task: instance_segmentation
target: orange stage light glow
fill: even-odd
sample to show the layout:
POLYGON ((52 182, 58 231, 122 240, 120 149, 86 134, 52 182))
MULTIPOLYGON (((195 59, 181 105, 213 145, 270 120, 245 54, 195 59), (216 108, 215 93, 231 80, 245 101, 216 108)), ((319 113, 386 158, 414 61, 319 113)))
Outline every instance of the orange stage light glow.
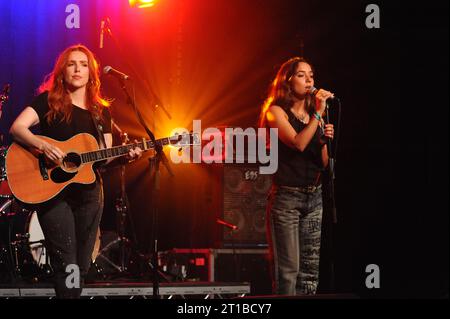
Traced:
POLYGON ((152 7, 155 5, 156 1, 157 0, 129 0, 129 3, 131 7, 143 8, 152 7))

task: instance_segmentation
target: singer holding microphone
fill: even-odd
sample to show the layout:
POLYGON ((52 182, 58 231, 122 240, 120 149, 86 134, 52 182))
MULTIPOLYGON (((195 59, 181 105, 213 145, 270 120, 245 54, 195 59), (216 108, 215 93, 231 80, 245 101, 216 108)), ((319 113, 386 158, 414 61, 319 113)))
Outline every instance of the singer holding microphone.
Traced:
MULTIPOLYGON (((12 125, 10 131, 16 141, 44 155, 48 161, 61 162, 66 155, 60 148, 36 136, 30 131, 31 127, 39 125, 41 134, 57 140, 64 141, 79 133, 89 133, 97 139, 99 145, 108 148, 112 147, 111 118, 108 108, 110 103, 102 97, 100 91, 99 66, 92 52, 84 45, 74 45, 66 49, 60 54, 52 71, 39 88, 40 94, 25 108, 12 125)), ((91 263, 91 257, 103 208, 103 191, 99 173, 96 170, 96 181, 91 184, 72 184, 53 198, 37 207, 39 220, 45 237, 45 245, 49 254, 54 276, 54 283, 57 298, 79 298, 81 294, 82 279, 87 273, 91 263), (78 265, 81 282, 75 283, 69 287, 66 283, 69 265, 78 265)), ((129 159, 141 156, 142 152, 139 148, 131 149, 128 155, 129 159)), ((34 189, 32 184, 30 190, 34 189)))
POLYGON ((327 139, 333 139, 334 129, 332 124, 325 124, 322 118, 326 107, 326 99, 334 97, 333 93, 322 89, 318 90, 314 88, 314 76, 311 64, 301 57, 294 57, 285 62, 280 68, 270 87, 268 96, 263 105, 260 116, 259 127, 278 129, 279 148, 278 153, 278 169, 273 178, 273 186, 268 199, 267 215, 268 241, 270 245, 271 268, 273 293, 283 295, 316 294, 319 279, 319 264, 323 205, 322 204, 321 175, 328 163, 327 139))

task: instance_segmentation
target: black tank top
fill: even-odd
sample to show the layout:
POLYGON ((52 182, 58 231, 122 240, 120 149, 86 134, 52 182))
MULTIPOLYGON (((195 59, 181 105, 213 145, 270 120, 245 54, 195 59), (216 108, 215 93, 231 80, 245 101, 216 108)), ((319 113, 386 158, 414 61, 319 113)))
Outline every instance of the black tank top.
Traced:
MULTIPOLYGON (((322 147, 319 140, 321 135, 321 128, 319 127, 312 139, 303 152, 292 148, 286 145, 278 138, 278 150, 279 164, 277 172, 274 175, 274 184, 295 187, 302 187, 310 185, 316 185, 320 184, 319 175, 323 170, 323 165, 321 157, 321 151, 322 147)), ((297 119, 290 110, 287 113, 289 122, 297 133, 306 127, 306 125, 297 119)))

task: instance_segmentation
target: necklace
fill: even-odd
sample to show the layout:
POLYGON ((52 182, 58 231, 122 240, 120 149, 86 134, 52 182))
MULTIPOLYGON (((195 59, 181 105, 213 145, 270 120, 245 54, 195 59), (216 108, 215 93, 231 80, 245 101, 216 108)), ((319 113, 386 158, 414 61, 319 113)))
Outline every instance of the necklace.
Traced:
POLYGON ((291 110, 292 114, 294 115, 297 120, 304 124, 307 124, 306 118, 306 114, 298 114, 295 112, 291 110))

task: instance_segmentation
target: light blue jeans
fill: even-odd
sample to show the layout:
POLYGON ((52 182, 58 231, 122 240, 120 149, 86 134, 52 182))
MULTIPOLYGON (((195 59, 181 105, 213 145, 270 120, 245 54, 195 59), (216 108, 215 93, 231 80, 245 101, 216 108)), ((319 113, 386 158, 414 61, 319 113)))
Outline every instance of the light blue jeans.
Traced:
POLYGON ((268 230, 268 237, 272 262, 272 281, 273 293, 283 295, 316 294, 319 279, 319 266, 321 235, 322 214, 323 210, 322 201, 322 192, 320 187, 313 192, 304 192, 294 187, 274 186, 270 194, 267 212, 268 230))

